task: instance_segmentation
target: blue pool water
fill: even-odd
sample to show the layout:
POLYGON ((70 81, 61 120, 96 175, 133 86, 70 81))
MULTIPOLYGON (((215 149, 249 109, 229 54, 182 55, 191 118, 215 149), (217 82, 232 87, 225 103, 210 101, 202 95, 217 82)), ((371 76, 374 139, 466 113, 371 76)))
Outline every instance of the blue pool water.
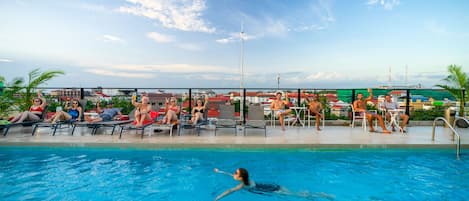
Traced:
MULTIPOLYGON (((200 201, 212 200, 225 190, 239 184, 230 177, 212 172, 214 167, 233 173, 237 167, 245 167, 256 182, 269 182, 278 184, 294 192, 314 194, 320 192, 335 196, 335 200, 420 200, 467 200, 469 196, 469 156, 463 155, 461 160, 456 160, 454 150, 443 151, 421 150, 327 150, 319 151, 297 150, 196 150, 192 149, 180 150, 130 150, 86 148, 30 148, 0 147, 0 200, 175 200, 184 201, 189 200, 200 201)), ((234 193, 221 200, 243 200, 309 200, 302 197, 270 195, 261 195, 242 190, 234 193)), ((314 200, 325 200, 320 197, 314 200)))

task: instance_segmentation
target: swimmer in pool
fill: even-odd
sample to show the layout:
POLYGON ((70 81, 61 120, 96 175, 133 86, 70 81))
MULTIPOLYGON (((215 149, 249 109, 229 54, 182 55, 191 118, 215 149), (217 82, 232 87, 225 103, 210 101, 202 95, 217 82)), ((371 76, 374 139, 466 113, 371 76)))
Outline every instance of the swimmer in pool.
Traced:
POLYGON ((232 193, 241 189, 244 189, 250 192, 260 194, 273 194, 290 195, 310 199, 324 198, 332 201, 335 197, 324 193, 319 193, 313 194, 306 192, 298 193, 294 193, 289 191, 283 187, 279 185, 275 184, 259 183, 255 183, 254 181, 249 179, 249 175, 247 170, 243 168, 238 168, 233 175, 215 168, 213 172, 229 175, 241 183, 236 186, 227 190, 215 198, 215 201, 219 200, 228 195, 232 193))

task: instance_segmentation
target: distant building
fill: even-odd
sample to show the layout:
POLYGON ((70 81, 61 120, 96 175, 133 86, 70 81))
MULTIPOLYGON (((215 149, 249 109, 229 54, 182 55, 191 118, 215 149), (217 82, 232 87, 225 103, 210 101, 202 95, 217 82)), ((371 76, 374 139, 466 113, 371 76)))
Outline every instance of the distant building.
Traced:
POLYGON ((61 101, 64 101, 68 99, 80 99, 82 94, 80 89, 60 89, 58 90, 54 90, 50 92, 50 95, 52 96, 59 97, 57 98, 61 101))

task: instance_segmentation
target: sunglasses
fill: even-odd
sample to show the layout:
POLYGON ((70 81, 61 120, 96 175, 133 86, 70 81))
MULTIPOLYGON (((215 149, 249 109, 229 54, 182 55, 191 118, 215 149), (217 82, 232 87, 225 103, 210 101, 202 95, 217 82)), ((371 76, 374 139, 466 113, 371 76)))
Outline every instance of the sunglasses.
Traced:
POLYGON ((40 102, 40 100, 34 100, 34 102, 40 102))
POLYGON ((77 102, 73 102, 73 104, 79 104, 77 102))

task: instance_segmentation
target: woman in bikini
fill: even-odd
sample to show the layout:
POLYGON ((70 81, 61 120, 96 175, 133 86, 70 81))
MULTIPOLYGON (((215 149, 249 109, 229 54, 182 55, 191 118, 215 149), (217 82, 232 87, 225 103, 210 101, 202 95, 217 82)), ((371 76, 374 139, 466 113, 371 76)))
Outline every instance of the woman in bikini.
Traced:
POLYGON ((150 114, 150 113, 152 109, 150 104, 149 103, 149 98, 146 96, 142 96, 141 103, 136 102, 136 95, 132 96, 132 105, 134 105, 136 109, 135 112, 135 126, 138 127, 142 127, 143 123, 146 121, 150 121, 152 120, 150 114))
POLYGON ((232 174, 225 172, 215 168, 213 172, 225 174, 233 177, 233 179, 241 182, 236 186, 232 188, 227 190, 215 198, 215 201, 219 200, 228 195, 234 192, 239 190, 244 189, 250 192, 258 194, 273 194, 286 195, 304 198, 314 200, 318 198, 323 198, 333 200, 335 197, 324 193, 314 193, 314 194, 306 192, 294 193, 281 186, 277 184, 263 183, 257 183, 249 178, 249 174, 247 170, 243 168, 239 168, 232 174))
POLYGON ((43 112, 47 103, 46 104, 46 100, 42 97, 42 94, 38 90, 37 95, 38 97, 33 99, 33 104, 28 111, 25 111, 20 113, 12 119, 11 118, 10 123, 21 123, 25 121, 37 121, 41 119, 42 117, 43 112))
POLYGON ((200 121, 204 120, 204 113, 208 111, 206 111, 206 106, 208 103, 208 96, 205 96, 205 102, 201 102, 203 101, 199 99, 196 101, 196 105, 192 110, 192 116, 191 121, 194 126, 196 125, 198 121, 200 121))
POLYGON ((83 109, 80 103, 77 99, 73 99, 72 102, 72 106, 70 106, 70 101, 66 101, 64 108, 68 112, 62 111, 64 110, 58 111, 51 117, 52 118, 46 120, 46 122, 50 122, 53 124, 57 122, 58 121, 66 121, 73 120, 80 121, 83 114, 83 109))
POLYGON ((165 106, 166 114, 163 119, 162 122, 164 124, 171 124, 171 121, 174 121, 178 119, 178 115, 180 111, 180 109, 178 105, 177 104, 176 98, 172 97, 170 100, 166 99, 165 106))

